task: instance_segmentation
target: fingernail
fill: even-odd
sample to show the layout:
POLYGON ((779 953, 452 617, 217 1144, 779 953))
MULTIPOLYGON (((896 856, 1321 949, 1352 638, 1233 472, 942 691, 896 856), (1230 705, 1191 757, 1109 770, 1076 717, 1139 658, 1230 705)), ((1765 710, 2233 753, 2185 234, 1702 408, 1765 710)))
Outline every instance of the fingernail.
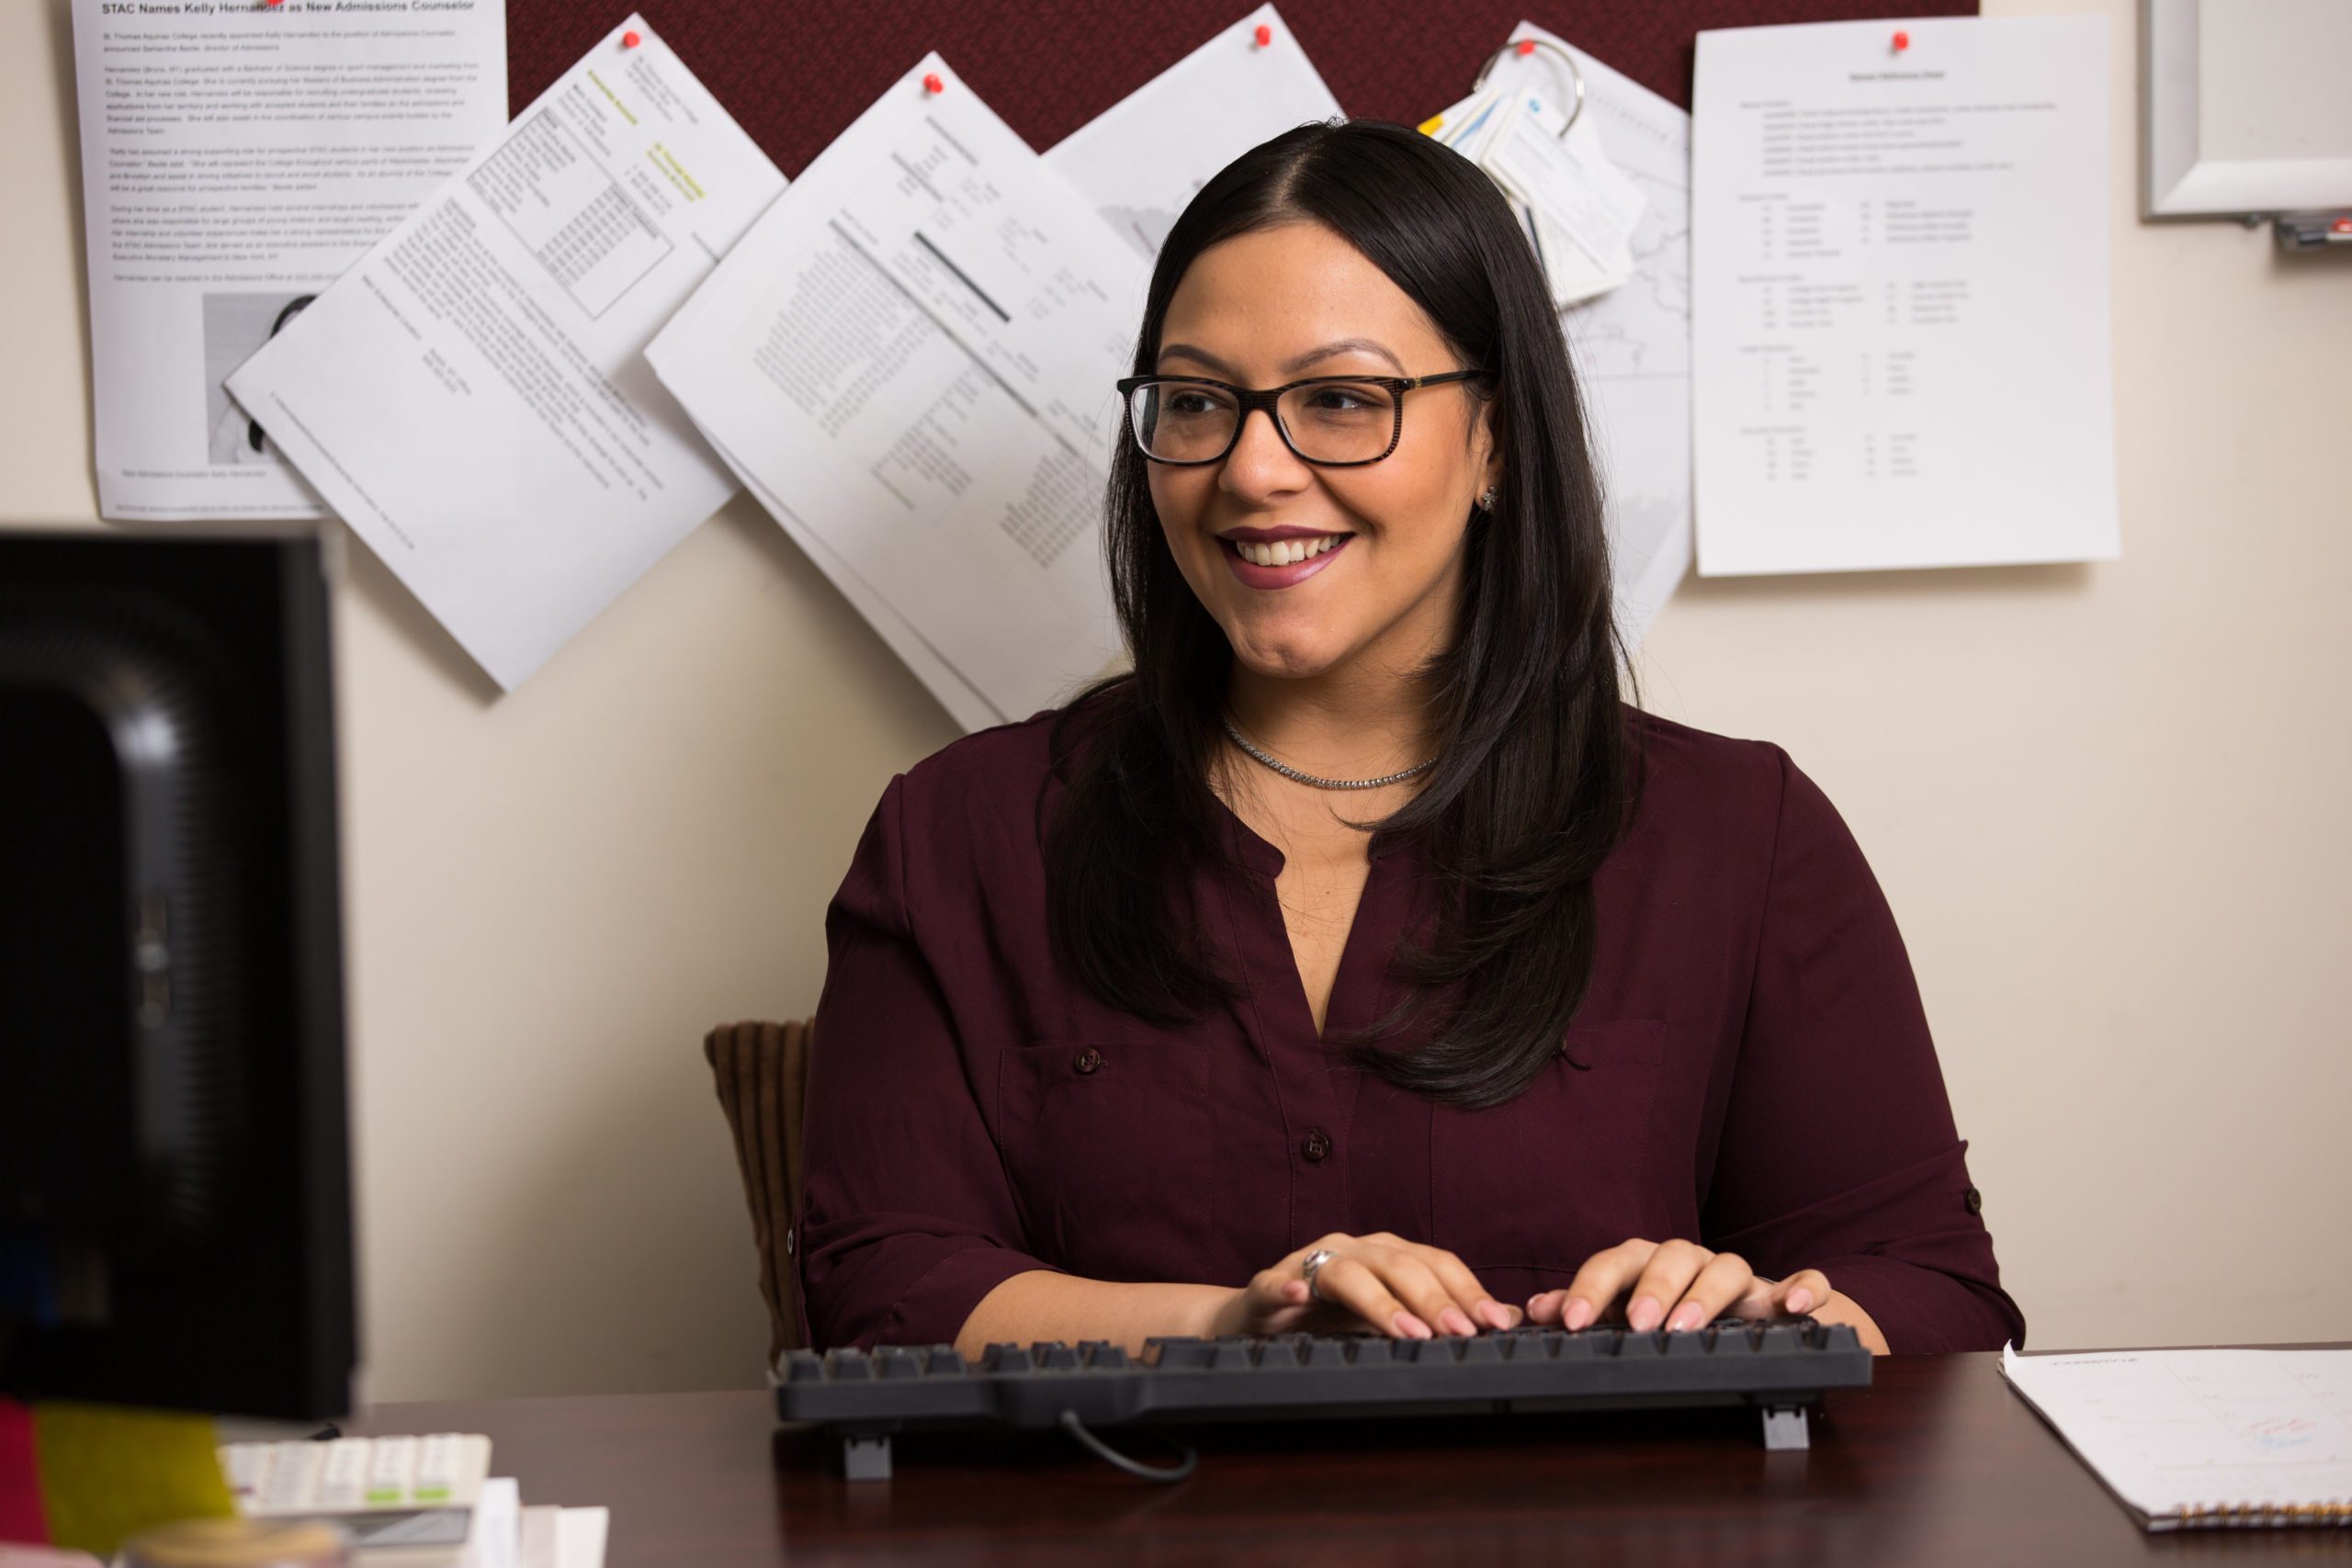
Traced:
POLYGON ((1393 1325, 1401 1336, 1417 1338, 1430 1338, 1434 1337, 1431 1329, 1419 1319, 1408 1312, 1399 1311, 1392 1320, 1393 1325))
POLYGON ((1572 1298, 1567 1303, 1564 1320, 1566 1326, 1572 1331, 1582 1329, 1592 1320, 1593 1309, 1589 1303, 1581 1298, 1572 1298))
POLYGON ((1628 1313, 1628 1325, 1637 1332, 1649 1332, 1655 1329, 1663 1314, 1664 1309, 1658 1302, 1645 1296, 1635 1298, 1628 1313))
POLYGON ((1459 1337, 1475 1336, 1477 1331, 1476 1325, 1457 1307, 1449 1305, 1440 1314, 1439 1320, 1448 1334, 1459 1337))
POLYGON ((1813 1294, 1807 1287, 1797 1287, 1790 1291, 1785 1300, 1787 1310, 1792 1314, 1801 1314, 1806 1312, 1814 1303, 1813 1294))
POLYGON ((1500 1303, 1491 1299, 1482 1299, 1476 1308, 1479 1317, 1496 1329, 1508 1329, 1510 1325, 1510 1311, 1500 1303))
POLYGON ((1667 1325, 1670 1331, 1687 1332, 1702 1327, 1704 1314, 1702 1307, 1696 1303, 1685 1303, 1676 1310, 1667 1325))

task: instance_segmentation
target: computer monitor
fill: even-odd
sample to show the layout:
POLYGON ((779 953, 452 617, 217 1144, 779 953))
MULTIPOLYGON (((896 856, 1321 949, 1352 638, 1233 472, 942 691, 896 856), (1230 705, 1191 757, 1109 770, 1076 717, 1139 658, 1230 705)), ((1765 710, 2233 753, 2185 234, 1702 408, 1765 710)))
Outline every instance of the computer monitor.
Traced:
POLYGON ((74 1399, 311 1421, 347 1412, 356 1353, 344 1046, 329 623, 323 540, 311 532, 206 537, 96 531, 0 534, 0 1391, 23 1399, 74 1399))

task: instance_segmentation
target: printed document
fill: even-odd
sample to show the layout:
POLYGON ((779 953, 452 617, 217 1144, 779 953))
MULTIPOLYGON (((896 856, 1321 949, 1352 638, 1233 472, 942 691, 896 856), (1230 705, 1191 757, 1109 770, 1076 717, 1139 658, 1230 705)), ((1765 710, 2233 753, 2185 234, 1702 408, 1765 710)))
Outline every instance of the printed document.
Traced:
POLYGON ((511 690, 734 492, 734 480, 640 358, 646 343, 785 186, 782 175, 640 17, 631 16, 230 380, 232 393, 502 688, 511 690))
POLYGON ((2108 34, 2102 16, 1920 20, 1872 21, 1701 32, 1696 73, 1694 349, 1698 561, 1708 576, 2109 558, 2120 552, 2109 358, 2108 34))
POLYGON ((934 54, 908 73, 806 169, 646 351, 663 383, 786 528, 958 720, 974 729, 1032 715, 1102 671, 1121 648, 1100 547, 1102 498, 1121 412, 1113 383, 1128 367, 1148 265, 934 54))
POLYGON ((1156 256, 1175 220, 1206 181, 1242 152, 1299 124, 1340 117, 1341 108, 1272 4, 1261 6, 1046 152, 1046 162, 1082 192, 1110 225, 1146 256, 1156 256))
POLYGON ((96 463, 101 515, 124 520, 323 517, 322 501, 284 461, 271 432, 232 403, 223 380, 502 128, 506 118, 505 0, 420 0, 415 6, 352 7, 318 0, 288 0, 276 6, 198 0, 73 0, 95 403, 96 463))
POLYGON ((2207 1516, 2288 1510, 2308 1517, 2334 1506, 2338 1525, 2352 1508, 2352 1350, 2206 1348, 2125 1350, 2022 1357, 2005 1347, 2001 1368, 2007 1380, 2147 1529, 2159 1530, 2213 1521, 2207 1516))
MULTIPOLYGON (((1690 115, 1560 38, 1522 20, 1512 39, 1541 38, 1570 51, 1585 82, 1585 115, 1593 118, 1611 164, 1641 190, 1644 205, 1628 243, 1634 269, 1630 281, 1562 314, 1603 479, 1616 610, 1629 650, 1638 649, 1650 625, 1687 575, 1692 558, 1690 364, 1690 115)), ((1524 57, 1513 52, 1497 65, 1489 85, 1533 86, 1555 105, 1575 102, 1573 80, 1555 57, 1540 50, 1524 57)))

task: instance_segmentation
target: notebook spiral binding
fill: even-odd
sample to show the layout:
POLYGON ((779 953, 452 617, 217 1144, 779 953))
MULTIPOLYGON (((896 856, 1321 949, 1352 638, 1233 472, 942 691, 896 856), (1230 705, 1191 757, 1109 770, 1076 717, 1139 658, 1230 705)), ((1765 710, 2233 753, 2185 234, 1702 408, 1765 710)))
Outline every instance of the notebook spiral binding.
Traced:
POLYGON ((2186 1506, 2158 1517, 2190 1529, 2267 1528, 2282 1526, 2322 1526, 2352 1524, 2352 1502, 2333 1501, 2309 1504, 2227 1504, 2186 1506))

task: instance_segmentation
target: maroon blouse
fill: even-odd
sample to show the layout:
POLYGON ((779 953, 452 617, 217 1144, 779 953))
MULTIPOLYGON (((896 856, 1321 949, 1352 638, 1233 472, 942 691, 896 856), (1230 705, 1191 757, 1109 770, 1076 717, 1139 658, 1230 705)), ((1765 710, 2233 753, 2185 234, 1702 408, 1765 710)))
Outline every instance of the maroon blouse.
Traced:
MULTIPOLYGON (((1775 1279, 1811 1266, 1869 1312, 1895 1352, 1987 1349, 2024 1340, 2023 1315, 2002 1288, 1904 945, 1880 888, 1842 818, 1779 747, 1716 736, 1645 715, 1647 785, 1632 829, 1598 875, 1599 951, 1590 991, 1559 1057, 1511 1102, 1472 1111, 1435 1103, 1352 1068, 1317 1036, 1274 891, 1283 853, 1220 806, 1231 859, 1197 870, 1187 911, 1220 967, 1247 978, 1247 996, 1179 1031, 1159 1031, 1099 1002, 1059 972, 1050 953, 1038 807, 1059 796, 1046 762, 1051 711, 959 739, 889 782, 826 917, 830 963, 816 1017, 793 1273, 796 1306, 812 1346, 951 1342, 983 1295, 1012 1274, 1046 1268, 1105 1280, 1238 1284, 1322 1234, 1389 1231, 1453 1251, 1505 1303, 1566 1285, 1589 1256, 1631 1237, 1694 1239, 1775 1279)), ((1330 1030, 1366 1023, 1405 997, 1385 961, 1400 930, 1430 936, 1437 907, 1415 838, 1374 837, 1368 875, 1327 1008, 1330 1030)))

